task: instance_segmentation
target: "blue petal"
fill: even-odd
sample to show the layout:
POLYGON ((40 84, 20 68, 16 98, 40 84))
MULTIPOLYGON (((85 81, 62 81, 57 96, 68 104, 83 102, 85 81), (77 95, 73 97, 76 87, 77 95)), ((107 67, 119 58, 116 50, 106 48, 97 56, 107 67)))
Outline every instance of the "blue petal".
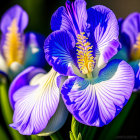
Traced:
POLYGON ((61 91, 64 102, 67 108, 74 116, 78 121, 87 125, 100 127, 101 126, 105 125, 112 121, 117 114, 121 111, 123 107, 129 99, 131 95, 133 89, 134 83, 134 74, 133 70, 130 65, 129 65, 124 61, 118 60, 114 60, 110 62, 109 62, 107 66, 103 69, 100 71, 98 79, 94 79, 90 80, 77 77, 70 78, 64 82, 63 86, 61 91))
POLYGON ((124 33, 129 36, 130 42, 130 46, 133 47, 133 46, 136 42, 136 41, 138 34, 139 32, 140 34, 140 13, 135 12, 135 13, 130 14, 124 21, 122 25, 122 33, 124 33))
POLYGON ((65 7, 63 6, 61 7, 60 7, 56 10, 52 16, 51 21, 51 28, 53 31, 60 30, 67 30, 71 32, 73 32, 71 28, 72 26, 72 24, 69 18, 65 7))
POLYGON ((1 27, 0 27, 2 32, 5 33, 7 33, 8 29, 8 28, 14 19, 16 19, 18 25, 19 31, 19 32, 23 32, 23 31, 26 27, 28 23, 28 16, 26 12, 18 5, 14 5, 16 6, 11 7, 3 16, 1 20, 1 27))
POLYGON ((124 21, 124 19, 123 18, 119 18, 118 20, 119 28, 119 34, 121 34, 122 30, 122 25, 124 21))
POLYGON ((45 39, 45 37, 43 35, 31 32, 25 34, 26 50, 25 55, 24 66, 26 67, 31 66, 42 67, 46 65, 46 63, 44 51, 43 47, 45 39))
POLYGON ((86 27, 87 23, 86 24, 87 18, 86 4, 85 0, 75 0, 75 2, 71 2, 68 0, 67 0, 66 5, 66 9, 65 7, 61 7, 57 9, 55 13, 53 15, 51 21, 51 27, 53 31, 58 30, 62 30, 60 29, 66 30, 70 32, 76 37, 75 35, 80 32, 84 31, 86 27))
POLYGON ((10 86, 9 93, 9 97, 10 103, 13 109, 14 109, 15 101, 13 100, 13 96, 15 92, 23 86, 29 85, 30 80, 36 75, 39 73, 44 73, 46 72, 42 69, 33 67, 30 67, 26 69, 17 76, 12 82, 10 86))
POLYGON ((91 43, 92 43, 95 48, 94 51, 96 50, 96 54, 98 55, 99 53, 102 58, 100 59, 105 62, 104 63, 108 62, 110 58, 112 58, 117 52, 120 45, 118 41, 119 30, 118 23, 118 22, 113 12, 108 8, 104 6, 98 5, 93 7, 89 9, 88 10, 88 18, 87 23, 90 24, 89 31, 90 34, 89 39, 91 43), (109 55, 108 56, 108 57, 105 56, 109 55), (107 52, 108 51, 110 52, 107 52), (111 53, 112 52, 114 53, 111 53))
POLYGON ((140 90, 140 60, 136 60, 138 61, 133 61, 129 63, 132 67, 134 71, 135 75, 135 80, 134 91, 136 91, 140 90))
POLYGON ((61 74, 66 75, 72 75, 74 74, 72 68, 72 64, 74 63, 74 59, 76 55, 76 52, 73 47, 75 45, 75 41, 73 37, 69 32, 61 30, 62 31, 58 30, 60 31, 56 31, 50 34, 47 38, 44 45, 45 56, 47 61, 55 70, 61 74))
POLYGON ((13 99, 15 103, 14 108, 13 124, 10 124, 10 126, 19 131, 20 134, 27 135, 36 134, 40 133, 43 129, 45 129, 50 120, 56 111, 57 107, 58 107, 60 95, 59 90, 56 83, 56 79, 58 75, 57 72, 56 72, 52 69, 49 73, 45 74, 41 74, 35 75, 31 81, 30 81, 29 85, 25 85, 18 89, 13 95, 13 99))

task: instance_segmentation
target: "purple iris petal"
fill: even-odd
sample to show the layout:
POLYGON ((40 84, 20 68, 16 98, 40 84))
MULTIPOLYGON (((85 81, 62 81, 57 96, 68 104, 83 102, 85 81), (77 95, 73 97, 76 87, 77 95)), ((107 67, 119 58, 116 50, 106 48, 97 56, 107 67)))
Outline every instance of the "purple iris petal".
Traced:
MULTIPOLYGON (((41 132, 44 128, 45 129, 49 121, 56 111, 57 107, 58 107, 60 95, 59 90, 57 86, 56 79, 58 75, 53 69, 47 74, 36 75, 40 77, 33 77, 32 81, 31 82, 29 78, 28 81, 29 82, 31 83, 27 85, 24 85, 14 92, 12 98, 15 103, 14 105, 14 109, 13 124, 10 124, 11 127, 19 131, 20 134, 27 135, 37 134, 41 132)), ((27 81, 26 77, 22 77, 22 79, 26 79, 27 81)))
POLYGON ((51 28, 53 31, 60 30, 67 30, 71 32, 73 32, 72 28, 73 26, 69 18, 65 7, 63 6, 60 7, 56 10, 52 16, 51 21, 51 28))
POLYGON ((59 30, 52 33, 48 36, 45 42, 44 47, 45 56, 47 61, 55 70, 61 74, 66 75, 73 75, 72 65, 71 65, 73 62, 73 56, 74 58, 76 53, 73 48, 75 44, 75 41, 72 35, 68 32, 63 30, 59 30))
POLYGON ((75 77, 67 79, 64 83, 61 90, 62 96, 67 108, 74 116, 78 121, 87 125, 100 127, 107 124, 114 119, 115 116, 120 112, 127 101, 130 97, 133 89, 134 83, 134 73, 131 67, 124 61, 118 60, 114 60, 110 62, 109 62, 105 68, 100 71, 98 79, 88 80, 79 77, 75 77))
POLYGON ((118 50, 117 50, 119 45, 120 45, 118 41, 114 40, 113 40, 109 42, 108 46, 103 49, 102 49, 99 59, 98 66, 104 65, 104 63, 107 64, 110 59, 117 54, 118 50))
POLYGON ((43 69, 32 67, 30 67, 28 68, 19 74, 13 81, 10 86, 9 93, 9 97, 10 103, 13 109, 14 109, 15 101, 13 100, 13 96, 15 92, 19 89, 24 86, 29 85, 30 80, 36 75, 40 73, 46 73, 43 69))
POLYGON ((67 30, 73 34, 74 36, 78 33, 84 31, 86 27, 87 14, 86 9, 86 4, 85 0, 75 0, 75 2, 71 2, 68 0, 67 0, 66 5, 66 9, 65 7, 61 7, 56 10, 56 11, 53 15, 51 21, 51 27, 53 31, 62 29, 67 30))
POLYGON ((131 48, 136 42, 136 38, 137 40, 138 33, 140 33, 140 13, 133 13, 129 15, 124 21, 122 25, 122 33, 124 33, 128 35, 130 39, 131 48))
POLYGON ((44 51, 43 49, 45 38, 43 35, 37 33, 29 32, 30 33, 26 33, 25 36, 26 50, 24 62, 24 66, 27 67, 33 65, 31 66, 41 67, 45 66, 46 63, 44 51))
POLYGON ((28 23, 28 17, 27 13, 18 5, 14 5, 16 6, 11 7, 3 16, 1 20, 1 27, 0 27, 2 32, 5 33, 7 33, 8 29, 8 28, 11 24, 14 19, 16 19, 19 30, 19 32, 22 32, 26 27, 28 23))
POLYGON ((104 58, 106 62, 117 53, 117 49, 119 46, 118 38, 119 32, 118 23, 116 18, 113 12, 108 8, 104 6, 98 5, 99 6, 95 6, 89 9, 88 8, 87 14, 88 12, 88 18, 87 23, 91 25, 90 26, 89 28, 90 34, 89 39, 90 41, 96 49, 96 53, 99 54, 101 54, 104 58), (108 53, 104 50, 109 50, 108 54, 105 53, 108 53), (114 53, 111 53, 112 52, 114 53))
POLYGON ((121 34, 122 26, 122 25, 124 21, 124 19, 123 18, 119 18, 118 20, 119 28, 119 34, 121 34))
POLYGON ((136 91, 140 89, 140 60, 136 60, 138 61, 133 61, 129 63, 132 67, 134 71, 135 75, 135 80, 134 91, 136 91))

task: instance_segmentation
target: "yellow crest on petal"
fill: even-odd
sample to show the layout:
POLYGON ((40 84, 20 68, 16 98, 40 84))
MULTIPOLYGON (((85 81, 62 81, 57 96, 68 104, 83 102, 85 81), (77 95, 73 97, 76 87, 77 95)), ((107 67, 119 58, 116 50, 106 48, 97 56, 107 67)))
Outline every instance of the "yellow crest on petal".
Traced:
POLYGON ((4 54, 6 61, 7 65, 9 66, 14 62, 19 62, 17 63, 23 64, 24 52, 24 48, 23 44, 21 40, 21 36, 19 32, 18 31, 18 27, 16 19, 14 19, 11 24, 8 28, 8 32, 7 32, 3 48, 4 52, 4 54))
POLYGON ((131 58, 132 60, 136 60, 140 59, 140 32, 137 37, 136 44, 134 44, 133 48, 132 46, 131 54, 131 58))
POLYGON ((84 74, 87 74, 92 72, 94 68, 95 62, 94 58, 92 53, 93 53, 92 49, 93 45, 92 47, 89 42, 87 40, 88 38, 84 35, 85 33, 83 32, 79 34, 78 33, 76 47, 78 48, 77 51, 77 60, 78 58, 77 62, 81 72, 84 74))

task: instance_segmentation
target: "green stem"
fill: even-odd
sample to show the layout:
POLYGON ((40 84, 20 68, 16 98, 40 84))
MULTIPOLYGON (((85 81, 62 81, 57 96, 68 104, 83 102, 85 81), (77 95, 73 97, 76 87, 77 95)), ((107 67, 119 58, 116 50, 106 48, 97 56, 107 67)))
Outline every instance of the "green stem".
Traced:
POLYGON ((51 140, 63 140, 63 139, 59 132, 57 132, 51 135, 50 136, 51 140))
POLYGON ((82 138, 81 133, 78 132, 78 128, 79 124, 74 117, 73 115, 72 117, 71 126, 71 130, 69 134, 70 135, 70 139, 73 140, 82 140, 82 138))
POLYGON ((9 103, 8 96, 8 88, 6 83, 0 83, 0 94, 1 102, 0 100, 2 114, 5 120, 6 126, 7 126, 9 131, 11 135, 14 140, 24 140, 24 137, 17 132, 17 131, 10 127, 9 128, 9 124, 13 123, 12 122, 12 114, 13 114, 9 103))
POLYGON ((31 135, 31 140, 44 140, 44 137, 35 135, 31 135))
POLYGON ((115 139, 115 138, 119 133, 123 124, 131 109, 137 95, 137 94, 134 93, 134 95, 133 93, 130 99, 126 105, 120 113, 112 122, 112 123, 105 127, 99 138, 99 140, 104 140, 102 139, 106 140, 110 140, 115 139))
POLYGON ((0 136, 2 140, 8 140, 9 138, 8 139, 7 135, 1 125, 0 126, 0 136))

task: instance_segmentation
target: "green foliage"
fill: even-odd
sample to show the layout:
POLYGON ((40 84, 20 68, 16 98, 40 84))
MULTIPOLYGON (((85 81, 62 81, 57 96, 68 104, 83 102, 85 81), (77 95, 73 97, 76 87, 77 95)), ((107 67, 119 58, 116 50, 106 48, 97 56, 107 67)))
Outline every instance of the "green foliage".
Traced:
POLYGON ((17 131, 10 127, 9 126, 10 123, 12 123, 12 118, 13 112, 10 106, 8 96, 8 84, 6 83, 6 79, 0 82, 0 101, 1 99, 0 104, 2 113, 5 120, 4 121, 4 122, 6 125, 11 135, 14 140, 24 140, 25 138, 24 136, 20 135, 17 131))
POLYGON ((78 128, 79 124, 73 116, 72 115, 71 129, 70 133, 69 131, 70 139, 71 140, 82 140, 82 138, 81 133, 78 133, 78 128))

